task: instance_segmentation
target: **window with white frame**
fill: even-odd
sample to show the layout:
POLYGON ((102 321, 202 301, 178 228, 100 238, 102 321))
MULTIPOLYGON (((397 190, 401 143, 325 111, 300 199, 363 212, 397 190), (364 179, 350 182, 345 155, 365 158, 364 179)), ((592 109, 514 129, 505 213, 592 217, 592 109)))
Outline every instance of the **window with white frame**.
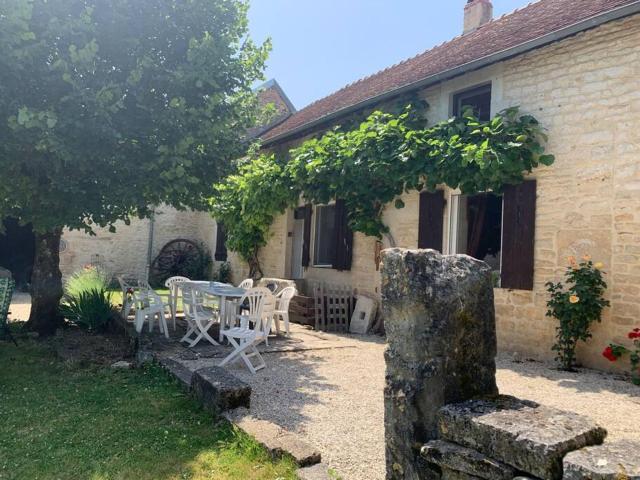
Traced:
POLYGON ((327 206, 316 206, 314 245, 314 266, 331 267, 335 259, 335 241, 336 237, 335 222, 335 205, 327 206))
POLYGON ((451 195, 451 211, 449 253, 460 253, 469 255, 485 262, 495 271, 499 272, 501 268, 503 197, 492 193, 484 193, 475 195, 451 195))

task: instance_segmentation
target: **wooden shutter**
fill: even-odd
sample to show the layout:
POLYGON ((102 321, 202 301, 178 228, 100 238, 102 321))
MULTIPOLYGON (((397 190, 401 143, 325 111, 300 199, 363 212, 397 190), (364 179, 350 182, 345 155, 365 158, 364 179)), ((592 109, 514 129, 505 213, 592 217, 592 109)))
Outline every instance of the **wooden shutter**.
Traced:
POLYGON ((425 249, 433 249, 442 252, 443 242, 443 224, 445 200, 444 197, 444 191, 440 190, 433 192, 423 192, 420 194, 419 211, 419 223, 418 248, 425 249))
POLYGON ((310 252, 311 234, 312 208, 312 204, 308 204, 301 208, 303 208, 304 229, 303 234, 302 267, 308 267, 310 263, 310 252))
POLYGON ((333 268, 342 271, 351 269, 353 241, 353 231, 349 228, 347 211, 344 200, 337 199, 335 205, 335 232, 336 236, 333 268))
POLYGON ((216 243, 214 258, 217 261, 227 261, 226 235, 226 231, 222 222, 217 222, 216 243))
POLYGON ((534 258, 535 216, 536 210, 536 180, 528 180, 518 185, 509 186, 504 190, 503 205, 502 256, 501 279, 501 287, 510 289, 533 290, 534 258))

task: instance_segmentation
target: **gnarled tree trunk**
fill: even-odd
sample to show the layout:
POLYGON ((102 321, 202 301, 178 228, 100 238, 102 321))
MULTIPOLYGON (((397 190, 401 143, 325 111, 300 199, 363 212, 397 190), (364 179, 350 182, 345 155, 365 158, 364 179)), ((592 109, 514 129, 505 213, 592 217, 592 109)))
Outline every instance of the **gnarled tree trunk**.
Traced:
POLYGON ((255 248, 251 258, 248 259, 249 271, 249 277, 255 279, 259 279, 263 277, 263 273, 258 256, 259 249, 255 248))
POLYGON ((31 283, 31 311, 27 327, 45 336, 54 334, 57 328, 63 323, 63 319, 58 310, 58 305, 63 293, 62 284, 62 277, 59 267, 59 252, 62 229, 57 229, 44 233, 35 233, 36 247, 31 283))

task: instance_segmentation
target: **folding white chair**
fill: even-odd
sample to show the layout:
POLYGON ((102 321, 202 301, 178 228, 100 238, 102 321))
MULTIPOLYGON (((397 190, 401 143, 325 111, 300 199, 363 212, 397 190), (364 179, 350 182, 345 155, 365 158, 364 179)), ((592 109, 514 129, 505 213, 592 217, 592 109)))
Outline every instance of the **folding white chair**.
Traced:
POLYGON ((297 293, 296 287, 286 287, 276 295, 277 304, 273 316, 276 332, 279 336, 280 332, 279 320, 283 319, 286 335, 290 335, 289 316, 289 305, 291 300, 297 293))
POLYGON ((149 331, 153 332, 153 324, 156 318, 158 319, 160 332, 164 334, 166 338, 169 338, 168 329, 165 316, 165 311, 168 306, 162 299, 158 293, 151 289, 141 288, 132 292, 132 295, 135 308, 135 318, 134 322, 135 328, 138 333, 142 332, 145 320, 149 323, 149 331))
POLYGON ((270 327, 271 312, 265 310, 265 302, 269 303, 269 297, 273 296, 268 289, 261 287, 249 289, 239 302, 248 312, 237 317, 240 321, 240 326, 223 331, 223 335, 227 338, 234 349, 219 365, 223 366, 238 359, 242 359, 250 371, 254 374, 266 365, 257 348, 258 344, 267 339, 270 327), (257 364, 253 364, 252 358, 257 358, 257 364))
POLYGON ((191 280, 186 277, 182 276, 174 276, 169 278, 165 281, 165 285, 169 290, 169 303, 171 310, 174 331, 176 330, 176 326, 177 306, 178 301, 181 296, 181 292, 180 285, 185 282, 189 282, 191 280))
POLYGON ((187 283, 181 284, 183 306, 186 322, 187 320, 187 332, 180 341, 189 343, 189 347, 193 347, 203 338, 215 345, 220 345, 208 333, 209 330, 217 320, 217 314, 213 309, 205 307, 204 302, 204 295, 187 283), (191 338, 195 334, 195 338, 191 338))
POLYGON ((253 288, 254 283, 253 279, 249 278, 248 278, 244 280, 238 285, 238 288, 247 289, 247 290, 253 288))

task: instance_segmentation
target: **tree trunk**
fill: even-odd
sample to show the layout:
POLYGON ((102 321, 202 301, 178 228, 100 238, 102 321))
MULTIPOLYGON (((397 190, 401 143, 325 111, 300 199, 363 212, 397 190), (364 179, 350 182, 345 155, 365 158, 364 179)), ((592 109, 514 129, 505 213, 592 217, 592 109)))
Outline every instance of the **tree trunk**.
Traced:
POLYGON ((59 251, 62 229, 56 229, 49 232, 35 234, 36 248, 31 283, 31 312, 27 326, 41 335, 46 336, 54 334, 57 328, 62 325, 63 319, 58 310, 59 303, 63 293, 61 273, 59 267, 59 251))
POLYGON ((255 279, 259 279, 263 277, 263 272, 259 261, 258 254, 259 249, 257 247, 253 253, 251 258, 248 260, 249 268, 249 277, 255 279))

